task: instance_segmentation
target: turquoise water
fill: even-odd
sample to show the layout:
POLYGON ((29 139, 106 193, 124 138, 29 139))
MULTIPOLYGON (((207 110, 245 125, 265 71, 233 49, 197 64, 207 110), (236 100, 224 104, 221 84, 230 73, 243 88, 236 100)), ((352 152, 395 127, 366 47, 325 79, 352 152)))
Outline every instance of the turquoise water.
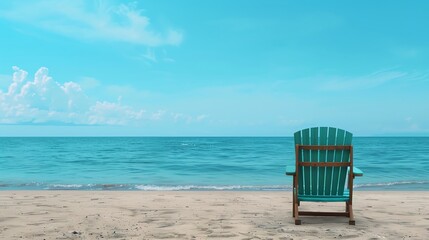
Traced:
MULTIPOLYGON (((21 189, 80 189, 103 190, 290 190, 292 178, 284 175, 285 166, 294 164, 294 147, 293 138, 263 137, 161 137, 123 137, 29 138, 9 137, 11 138, 0 138, 0 190, 21 189)), ((429 137, 372 138, 354 137, 354 164, 364 171, 364 177, 356 178, 355 188, 365 190, 429 190, 429 137)))

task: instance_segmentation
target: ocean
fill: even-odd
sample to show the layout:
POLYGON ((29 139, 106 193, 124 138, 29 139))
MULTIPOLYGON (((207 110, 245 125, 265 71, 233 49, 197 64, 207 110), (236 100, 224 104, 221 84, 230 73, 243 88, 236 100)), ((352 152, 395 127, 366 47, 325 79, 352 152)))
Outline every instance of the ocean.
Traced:
MULTIPOLYGON (((294 142, 292 137, 39 137, 1 137, 0 142, 0 190, 167 190, 232 190, 237 191, 246 190, 259 191, 272 190, 276 191, 291 190, 292 177, 284 175, 286 165, 294 165, 294 142)), ((353 137, 354 165, 364 171, 364 176, 355 178, 355 190, 429 190, 429 137, 353 137)))

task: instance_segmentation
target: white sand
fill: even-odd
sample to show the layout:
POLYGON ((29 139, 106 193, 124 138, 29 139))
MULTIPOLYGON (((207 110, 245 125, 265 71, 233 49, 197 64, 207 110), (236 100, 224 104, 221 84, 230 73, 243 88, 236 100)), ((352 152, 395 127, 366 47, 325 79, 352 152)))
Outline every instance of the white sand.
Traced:
MULTIPOLYGON (((355 192, 354 204, 355 226, 348 225, 348 219, 344 217, 301 217, 303 225, 296 226, 291 215, 291 192, 144 192, 140 191, 126 192, 91 191, 0 191, 0 239, 180 239, 429 239, 429 192, 379 192, 361 191, 355 192)), ((344 203, 307 203, 302 203, 303 210, 343 210, 344 203)))

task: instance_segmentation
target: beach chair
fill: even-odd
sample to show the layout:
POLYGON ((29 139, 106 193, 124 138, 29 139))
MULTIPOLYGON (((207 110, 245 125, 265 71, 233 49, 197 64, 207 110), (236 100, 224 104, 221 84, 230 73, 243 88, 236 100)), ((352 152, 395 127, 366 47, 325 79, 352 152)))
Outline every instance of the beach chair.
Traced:
POLYGON ((363 172, 357 168, 353 166, 353 157, 352 134, 344 130, 330 127, 317 127, 309 129, 304 129, 294 134, 295 146, 295 166, 286 166, 286 175, 293 175, 293 215, 296 226, 301 224, 299 216, 303 215, 320 216, 344 216, 349 218, 349 225, 355 225, 352 203, 353 193, 353 179, 357 176, 363 176, 363 172), (315 202, 345 202, 345 212, 321 212, 299 211, 300 202, 306 201, 315 202))

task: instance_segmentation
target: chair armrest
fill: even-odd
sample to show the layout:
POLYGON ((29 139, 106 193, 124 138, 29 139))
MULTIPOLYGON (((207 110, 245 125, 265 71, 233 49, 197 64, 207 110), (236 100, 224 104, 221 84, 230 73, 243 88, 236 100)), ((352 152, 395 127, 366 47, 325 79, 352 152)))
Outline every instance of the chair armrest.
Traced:
POLYGON ((286 175, 295 175, 296 171, 295 168, 295 166, 286 166, 286 175))
POLYGON ((353 167, 353 175, 355 176, 359 176, 357 177, 363 176, 363 171, 362 171, 358 168, 357 167, 353 167))

